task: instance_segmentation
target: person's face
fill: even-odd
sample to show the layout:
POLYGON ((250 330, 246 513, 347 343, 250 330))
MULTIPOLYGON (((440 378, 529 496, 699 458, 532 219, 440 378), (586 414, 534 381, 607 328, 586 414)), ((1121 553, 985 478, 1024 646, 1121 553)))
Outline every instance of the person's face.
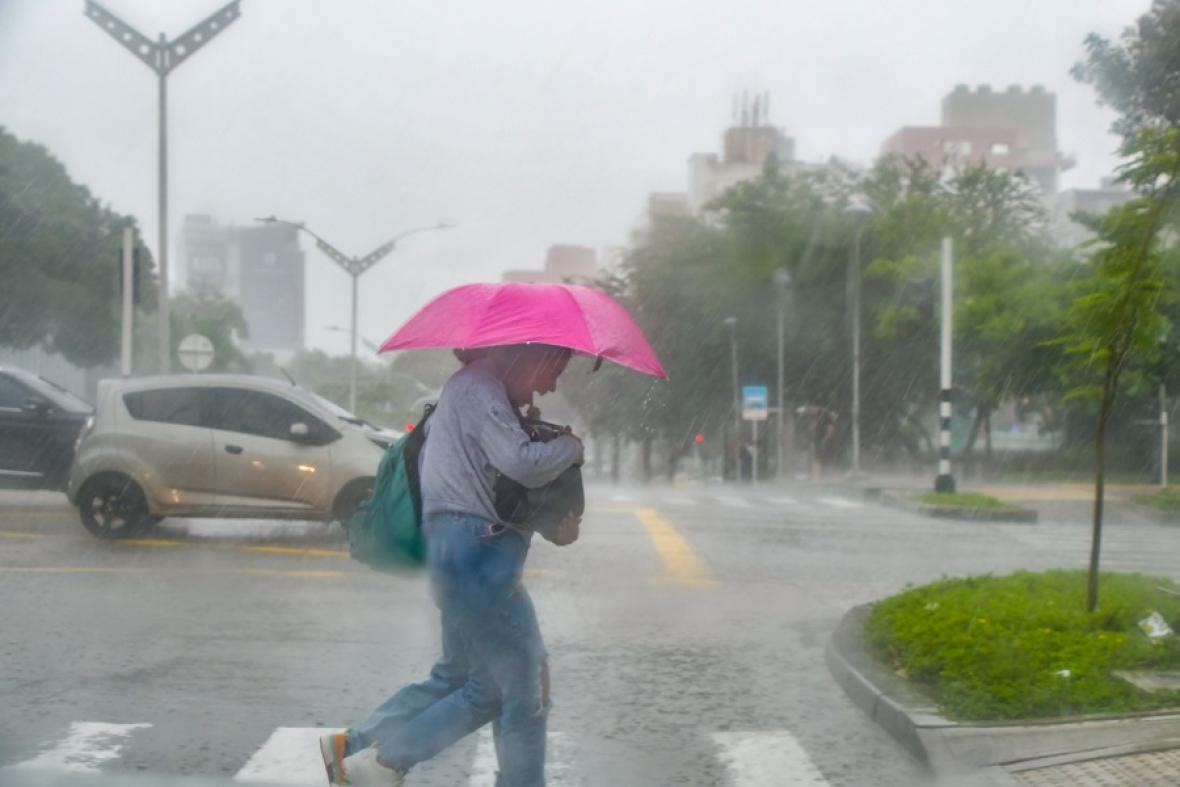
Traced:
POLYGON ((506 381, 506 385, 512 404, 518 407, 532 403, 534 394, 543 395, 555 391, 558 379, 568 364, 570 354, 558 352, 546 352, 526 356, 517 360, 509 371, 506 381))

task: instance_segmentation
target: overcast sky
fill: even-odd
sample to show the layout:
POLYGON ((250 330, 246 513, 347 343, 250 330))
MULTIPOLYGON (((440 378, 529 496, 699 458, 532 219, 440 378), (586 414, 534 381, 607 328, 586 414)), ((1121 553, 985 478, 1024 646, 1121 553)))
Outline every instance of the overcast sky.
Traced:
MULTIPOLYGON (((1063 187, 1094 185, 1115 166, 1109 112, 1096 106, 1092 90, 1068 76, 1089 31, 1115 35, 1149 7, 1149 0, 705 0, 512 0, 494 3, 475 0, 243 0, 242 17, 169 77, 171 259, 183 215, 208 212, 222 222, 245 223, 269 213, 302 221, 349 254, 365 254, 401 229, 446 219, 459 229, 415 236, 361 280, 361 334, 379 342, 430 296, 457 283, 497 279, 504 268, 539 267, 549 244, 573 243, 602 248, 626 243, 651 191, 683 191, 689 154, 718 150, 734 93, 746 89, 771 93, 771 121, 795 137, 799 159, 871 161, 883 140, 900 125, 937 124, 940 98, 957 83, 1041 84, 1058 95, 1058 144, 1078 162, 1063 178, 1063 187)), ((78 180, 117 210, 136 215, 150 247, 156 247, 156 81, 152 72, 84 16, 84 0, 0 0, 0 126, 48 147, 78 180)), ((307 340, 330 351, 347 351, 347 337, 324 329, 348 318, 348 277, 308 243, 307 340)), ((218 0, 105 0, 104 6, 147 35, 174 37, 224 4, 218 0)))

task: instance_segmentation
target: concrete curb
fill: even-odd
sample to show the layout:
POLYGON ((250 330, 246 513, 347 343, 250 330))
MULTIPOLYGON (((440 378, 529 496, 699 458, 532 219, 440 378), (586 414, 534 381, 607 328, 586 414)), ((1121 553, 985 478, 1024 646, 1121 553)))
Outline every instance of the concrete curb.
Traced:
POLYGON ((865 488, 864 494, 866 498, 892 507, 904 509, 926 516, 964 521, 1034 523, 1038 522, 1038 512, 1032 509, 1020 508, 994 510, 944 506, 936 506, 914 502, 908 499, 903 491, 874 488, 865 488))
POLYGON ((1117 716, 1089 716, 1070 721, 1038 720, 1015 723, 957 723, 944 717, 910 685, 893 674, 873 658, 863 643, 862 630, 872 605, 862 605, 846 613, 828 643, 824 656, 830 671, 850 698, 912 754, 940 775, 998 766, 1013 767, 1025 761, 1045 761, 1049 758, 1089 759, 1123 747, 1146 748, 1165 746, 1180 737, 1180 710, 1117 716))

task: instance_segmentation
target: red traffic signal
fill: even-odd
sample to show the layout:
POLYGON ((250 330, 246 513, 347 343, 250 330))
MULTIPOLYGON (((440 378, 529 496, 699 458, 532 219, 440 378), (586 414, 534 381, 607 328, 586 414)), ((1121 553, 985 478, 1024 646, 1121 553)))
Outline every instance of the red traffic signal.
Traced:
POLYGON ((415 424, 411 423, 407 423, 405 427, 406 432, 410 432, 414 431, 415 427, 415 424))
POLYGON ((698 433, 694 435, 694 443, 699 444, 704 443, 705 437, 702 433, 698 433))

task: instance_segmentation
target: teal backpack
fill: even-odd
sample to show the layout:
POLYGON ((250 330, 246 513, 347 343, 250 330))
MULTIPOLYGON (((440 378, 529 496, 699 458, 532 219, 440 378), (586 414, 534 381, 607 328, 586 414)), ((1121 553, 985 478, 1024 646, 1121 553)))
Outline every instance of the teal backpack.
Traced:
POLYGON ((419 568, 425 563, 426 549, 421 527, 422 509, 418 467, 418 458, 425 440, 425 427, 434 407, 428 405, 423 418, 415 427, 387 450, 379 465, 371 497, 356 510, 348 522, 349 553, 351 557, 377 571, 401 573, 419 568))

